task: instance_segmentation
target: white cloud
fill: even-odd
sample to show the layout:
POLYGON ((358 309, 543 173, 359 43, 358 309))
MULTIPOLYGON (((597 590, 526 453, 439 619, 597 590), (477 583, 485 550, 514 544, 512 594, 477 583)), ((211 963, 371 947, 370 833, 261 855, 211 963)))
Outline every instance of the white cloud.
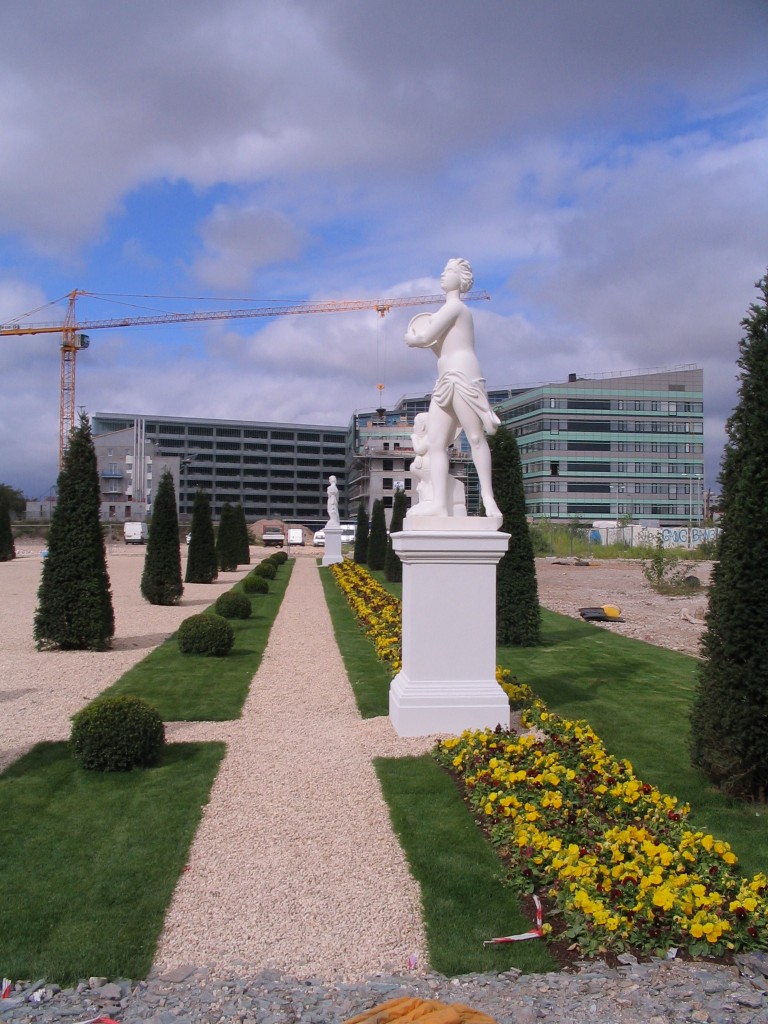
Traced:
POLYGON ((230 205, 218 204, 199 228, 205 250, 195 261, 192 270, 195 278, 203 284, 219 290, 247 290, 252 283, 255 270, 273 263, 281 263, 298 258, 304 246, 303 234, 281 213, 249 205, 230 205))

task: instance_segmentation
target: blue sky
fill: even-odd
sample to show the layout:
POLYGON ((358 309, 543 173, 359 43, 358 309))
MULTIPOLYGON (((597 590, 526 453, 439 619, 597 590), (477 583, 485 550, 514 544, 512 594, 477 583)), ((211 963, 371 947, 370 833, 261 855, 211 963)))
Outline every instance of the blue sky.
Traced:
MULTIPOLYGON (((464 256, 492 301, 474 306, 478 352, 489 385, 523 385, 592 373, 699 363, 705 370, 708 486, 715 487, 726 418, 736 401, 739 327, 768 264, 768 5, 762 0, 441 0, 218 0, 78 0, 26 0, 0 10, 4 54, 0 70, 0 323, 79 289, 120 299, 79 299, 82 319, 153 310, 200 310, 222 304, 432 294, 447 257, 464 256)), ((77 362, 77 404, 87 410, 345 424, 354 409, 373 406, 383 381, 385 402, 431 390, 435 369, 427 354, 406 349, 402 337, 412 309, 378 320, 373 312, 96 331, 77 362)), ((59 356, 57 336, 0 338, 0 479, 36 498, 55 482, 57 469, 59 356)), ((37 315, 56 320, 65 312, 62 303, 37 315)))

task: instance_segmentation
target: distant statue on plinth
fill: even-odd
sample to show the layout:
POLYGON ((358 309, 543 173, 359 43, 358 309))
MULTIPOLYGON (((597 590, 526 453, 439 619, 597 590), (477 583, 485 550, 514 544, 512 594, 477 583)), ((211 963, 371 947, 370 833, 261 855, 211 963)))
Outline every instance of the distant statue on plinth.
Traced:
POLYGON ((473 317, 462 297, 473 285, 473 272, 465 259, 450 259, 441 276, 441 286, 446 295, 445 304, 434 314, 420 313, 411 320, 405 338, 408 347, 432 348, 438 360, 438 377, 427 414, 426 431, 419 429, 421 453, 414 450, 423 470, 426 459, 428 480, 419 495, 419 502, 409 510, 408 516, 454 516, 454 480, 449 473, 450 458, 448 450, 462 429, 467 436, 480 485, 482 501, 487 517, 501 517, 492 489, 490 450, 485 435, 495 433, 500 423, 488 400, 485 381, 475 352, 473 317))
POLYGON ((327 526, 334 527, 340 526, 339 509, 338 505, 339 493, 337 485, 337 479, 335 475, 329 476, 329 485, 327 489, 327 503, 328 519, 327 526))

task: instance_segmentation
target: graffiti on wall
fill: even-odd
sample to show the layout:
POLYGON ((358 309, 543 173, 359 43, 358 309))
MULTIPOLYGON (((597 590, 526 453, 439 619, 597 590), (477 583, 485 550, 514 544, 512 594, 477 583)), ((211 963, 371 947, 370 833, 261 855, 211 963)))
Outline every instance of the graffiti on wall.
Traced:
POLYGON ((657 532, 661 534, 663 547, 675 547, 679 546, 690 547, 696 547, 705 542, 714 542, 722 531, 717 527, 662 527, 657 532))

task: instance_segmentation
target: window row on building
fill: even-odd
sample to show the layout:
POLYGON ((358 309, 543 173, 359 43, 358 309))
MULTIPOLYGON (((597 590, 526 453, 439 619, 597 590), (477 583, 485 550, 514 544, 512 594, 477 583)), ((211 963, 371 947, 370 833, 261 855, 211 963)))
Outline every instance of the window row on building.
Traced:
POLYGON ((345 482, 345 432, 343 427, 299 424, 257 423, 98 413, 91 420, 97 452, 102 451, 102 492, 116 509, 130 507, 130 514, 138 517, 142 504, 151 508, 152 466, 159 461, 178 464, 176 486, 180 515, 191 515, 195 493, 200 487, 208 493, 215 518, 225 503, 242 504, 247 518, 281 518, 313 525, 326 522, 326 492, 329 475, 335 475, 342 490, 345 482))
MULTIPOLYGON (((248 518, 277 517, 310 524, 325 522, 327 477, 337 476, 343 515, 354 516, 361 502, 370 510, 376 498, 390 509, 396 489, 403 488, 411 501, 418 498, 409 467, 415 456, 411 437, 416 414, 429 410, 430 394, 404 397, 392 408, 354 412, 346 429, 338 426, 212 420, 96 413, 92 427, 100 452, 102 492, 110 507, 129 506, 134 516, 142 501, 150 505, 158 460, 177 467, 179 510, 189 516, 197 488, 207 490, 216 516, 225 502, 242 504, 248 518)), ((686 525, 702 505, 704 488, 703 403, 703 371, 694 365, 675 369, 581 378, 571 373, 567 381, 534 387, 490 389, 488 396, 503 424, 518 438, 527 508, 530 518, 615 518, 629 514, 652 525, 686 525)), ((451 473, 464 484, 469 514, 479 511, 479 487, 464 434, 451 451, 451 473)))

